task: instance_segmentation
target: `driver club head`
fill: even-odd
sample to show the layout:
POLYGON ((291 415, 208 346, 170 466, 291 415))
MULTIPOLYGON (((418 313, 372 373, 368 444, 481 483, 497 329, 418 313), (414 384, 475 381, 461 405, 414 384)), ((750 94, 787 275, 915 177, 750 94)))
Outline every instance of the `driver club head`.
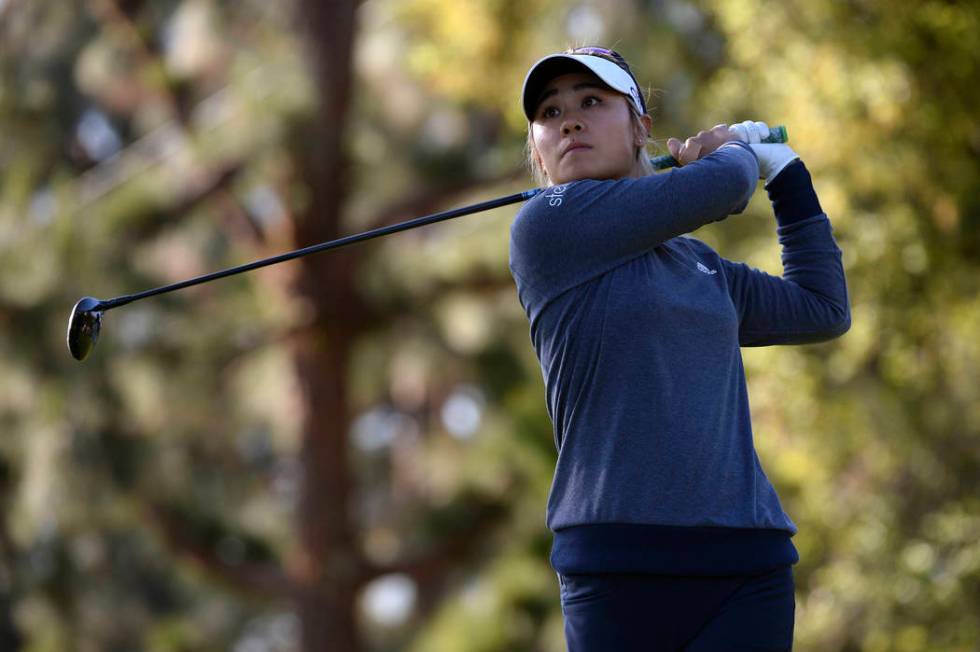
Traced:
POLYGON ((92 297, 83 297, 75 305, 69 319, 67 335, 67 342, 70 353, 78 361, 84 360, 94 348, 100 332, 103 310, 101 301, 92 297))

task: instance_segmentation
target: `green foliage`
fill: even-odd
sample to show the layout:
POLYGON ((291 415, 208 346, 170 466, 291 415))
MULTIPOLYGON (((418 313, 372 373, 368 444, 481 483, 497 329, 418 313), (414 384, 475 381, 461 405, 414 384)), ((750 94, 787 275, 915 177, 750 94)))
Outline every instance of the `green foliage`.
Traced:
MULTIPOLYGON (((316 100, 288 10, 260 2, 119 3, 122 14, 99 12, 98 3, 0 2, 0 526, 0 649, 77 649, 224 650, 255 636, 297 650, 295 639, 270 626, 288 606, 215 579, 254 563, 290 565, 295 546, 296 458, 306 398, 298 393, 290 336, 310 315, 290 284, 296 268, 270 269, 110 312, 98 350, 83 366, 67 358, 64 320, 79 295, 116 296, 284 250, 311 193, 298 179, 296 160, 316 100), (116 157, 100 157, 78 128, 89 108, 105 118, 121 148, 116 157), (183 548, 167 531, 184 523, 183 548), (188 551, 208 552, 210 568, 188 551)), ((980 11, 975 3, 720 0, 586 3, 527 1, 368 0, 361 7, 350 127, 344 138, 354 165, 345 224, 356 231, 395 200, 430 193, 433 205, 458 205, 530 186, 511 175, 521 164, 525 127, 516 96, 528 64, 547 53, 586 41, 613 44, 653 91, 656 142, 749 117, 788 125, 792 145, 806 161, 845 255, 855 323, 845 338, 817 346, 745 350, 756 440, 762 462, 799 526, 797 650, 971 650, 980 638, 980 311, 979 87, 980 11)), ((478 555, 463 558, 446 583, 418 588, 434 602, 399 626, 363 618, 377 650, 563 650, 562 623, 543 515, 556 453, 539 370, 507 269, 509 208, 365 244, 352 283, 374 316, 356 342, 350 376, 353 451, 361 538, 368 558, 382 563, 447 542, 478 539, 478 555), (480 415, 475 430, 455 424, 442 410, 461 387, 480 415)), ((746 213, 698 232, 724 255, 780 271, 770 206, 760 189, 746 213)))
MULTIPOLYGON (((971 107, 980 97, 975 86, 962 84, 961 68, 977 68, 977 7, 923 2, 914 5, 732 2, 713 5, 720 27, 731 35, 728 67, 703 89, 701 101, 719 112, 757 106, 790 126, 794 147, 804 156, 845 253, 856 327, 840 342, 792 351, 760 351, 747 354, 759 446, 777 484, 801 526, 799 540, 810 554, 803 554, 798 639, 804 649, 968 649, 980 636, 975 599, 977 567, 961 561, 975 555, 980 428, 977 418, 975 323, 980 312, 976 297, 975 194, 970 189, 978 175, 977 122, 971 107), (939 522, 960 533, 940 535, 939 522), (787 397, 786 386, 800 389, 787 397)), ((745 254, 765 263, 762 252, 745 254)), ((728 238, 738 234, 729 223, 728 238)), ((763 213, 764 201, 752 207, 763 213)))

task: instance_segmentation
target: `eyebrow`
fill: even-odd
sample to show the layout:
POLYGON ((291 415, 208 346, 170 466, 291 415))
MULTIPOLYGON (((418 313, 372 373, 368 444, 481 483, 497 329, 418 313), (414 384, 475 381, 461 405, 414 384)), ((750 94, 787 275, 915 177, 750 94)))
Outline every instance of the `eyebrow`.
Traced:
MULTIPOLYGON (((584 81, 574 85, 572 91, 578 91, 585 88, 593 88, 603 90, 609 90, 609 87, 600 83, 592 81, 584 81)), ((537 110, 544 101, 550 97, 557 94, 559 90, 553 88, 543 92, 539 97, 535 105, 535 110, 537 110)))

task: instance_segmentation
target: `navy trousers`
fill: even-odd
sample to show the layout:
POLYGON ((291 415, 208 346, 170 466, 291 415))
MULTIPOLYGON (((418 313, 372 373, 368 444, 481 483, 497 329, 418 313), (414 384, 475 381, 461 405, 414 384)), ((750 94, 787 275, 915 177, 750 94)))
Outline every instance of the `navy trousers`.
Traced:
POLYGON ((558 575, 568 652, 727 652, 731 651, 780 652, 792 650, 795 603, 792 567, 786 566, 761 575, 729 577, 676 577, 656 575, 558 575))

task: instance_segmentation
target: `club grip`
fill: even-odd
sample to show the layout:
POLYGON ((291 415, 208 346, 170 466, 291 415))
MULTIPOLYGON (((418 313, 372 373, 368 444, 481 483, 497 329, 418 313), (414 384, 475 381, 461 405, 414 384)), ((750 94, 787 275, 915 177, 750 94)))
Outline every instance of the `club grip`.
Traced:
MULTIPOLYGON (((761 141, 764 143, 785 143, 788 139, 788 134, 785 126, 781 125, 770 127, 770 135, 761 141)), ((651 159, 651 163, 655 170, 661 170, 678 166, 678 161, 669 155, 657 156, 651 159)))

